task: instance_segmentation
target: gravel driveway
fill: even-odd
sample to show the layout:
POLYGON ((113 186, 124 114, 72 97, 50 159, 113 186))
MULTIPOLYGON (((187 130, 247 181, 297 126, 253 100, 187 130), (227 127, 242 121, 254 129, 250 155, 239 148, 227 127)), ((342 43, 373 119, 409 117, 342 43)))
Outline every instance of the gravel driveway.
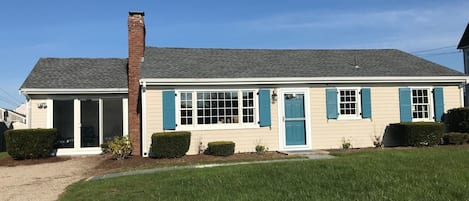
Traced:
POLYGON ((46 201, 57 200, 59 195, 63 192, 67 186, 91 175, 87 174, 103 159, 95 156, 77 156, 65 161, 24 166, 8 167, 0 167, 0 200, 11 201, 46 201))

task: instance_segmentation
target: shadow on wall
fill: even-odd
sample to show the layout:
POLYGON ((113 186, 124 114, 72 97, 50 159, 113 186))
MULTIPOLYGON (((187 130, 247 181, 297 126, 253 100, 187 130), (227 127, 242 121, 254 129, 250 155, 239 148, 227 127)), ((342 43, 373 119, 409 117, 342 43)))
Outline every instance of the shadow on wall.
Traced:
POLYGON ((406 143, 405 141, 405 137, 403 136, 398 132, 396 132, 396 127, 395 127, 388 125, 387 127, 386 125, 385 131, 383 137, 383 141, 384 147, 395 147, 404 145, 406 143))
POLYGON ((5 152, 6 150, 6 145, 4 132, 7 130, 12 129, 12 125, 9 127, 7 127, 7 126, 4 122, 0 122, 0 152, 5 152))

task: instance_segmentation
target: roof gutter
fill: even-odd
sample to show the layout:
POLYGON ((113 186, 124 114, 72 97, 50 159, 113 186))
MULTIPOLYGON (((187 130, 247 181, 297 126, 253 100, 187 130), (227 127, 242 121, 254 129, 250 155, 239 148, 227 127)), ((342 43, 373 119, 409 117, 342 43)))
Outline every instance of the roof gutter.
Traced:
POLYGON ((128 89, 126 88, 101 88, 81 89, 65 89, 67 88, 61 89, 41 88, 23 88, 21 89, 20 90, 21 94, 25 95, 36 94, 101 94, 120 93, 124 94, 128 93, 128 89))
POLYGON ((469 83, 469 76, 445 76, 411 77, 403 77, 397 76, 395 77, 296 77, 274 78, 200 78, 196 79, 192 78, 146 78, 140 79, 140 84, 144 83, 149 86, 154 85, 227 85, 241 85, 264 84, 335 84, 358 83, 435 83, 469 83))

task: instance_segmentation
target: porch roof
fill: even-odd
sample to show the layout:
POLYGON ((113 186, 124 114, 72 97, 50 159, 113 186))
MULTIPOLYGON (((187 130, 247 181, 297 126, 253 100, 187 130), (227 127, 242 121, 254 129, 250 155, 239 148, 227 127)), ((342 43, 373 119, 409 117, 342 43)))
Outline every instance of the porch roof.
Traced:
POLYGON ((115 58, 41 58, 37 63, 22 85, 21 89, 27 88, 40 89, 88 89, 97 88, 101 89, 116 88, 127 88, 127 59, 115 58))

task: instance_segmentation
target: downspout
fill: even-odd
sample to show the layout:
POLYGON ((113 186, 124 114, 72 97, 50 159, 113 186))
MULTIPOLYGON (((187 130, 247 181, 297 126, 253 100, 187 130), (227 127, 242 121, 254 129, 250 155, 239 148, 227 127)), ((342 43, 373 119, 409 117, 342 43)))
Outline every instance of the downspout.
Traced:
POLYGON ((141 123, 142 127, 141 129, 142 135, 141 139, 142 153, 141 153, 143 157, 148 157, 148 152, 146 145, 146 137, 147 133, 146 118, 147 113, 146 106, 146 82, 141 82, 141 87, 142 101, 141 105, 142 103, 141 119, 142 117, 141 123))
POLYGON ((465 95, 466 87, 467 87, 466 83, 461 83, 459 87, 460 93, 460 107, 464 107, 466 106, 465 99, 465 95))
POLYGON ((30 97, 26 95, 26 124, 27 128, 31 129, 31 99, 30 97))

